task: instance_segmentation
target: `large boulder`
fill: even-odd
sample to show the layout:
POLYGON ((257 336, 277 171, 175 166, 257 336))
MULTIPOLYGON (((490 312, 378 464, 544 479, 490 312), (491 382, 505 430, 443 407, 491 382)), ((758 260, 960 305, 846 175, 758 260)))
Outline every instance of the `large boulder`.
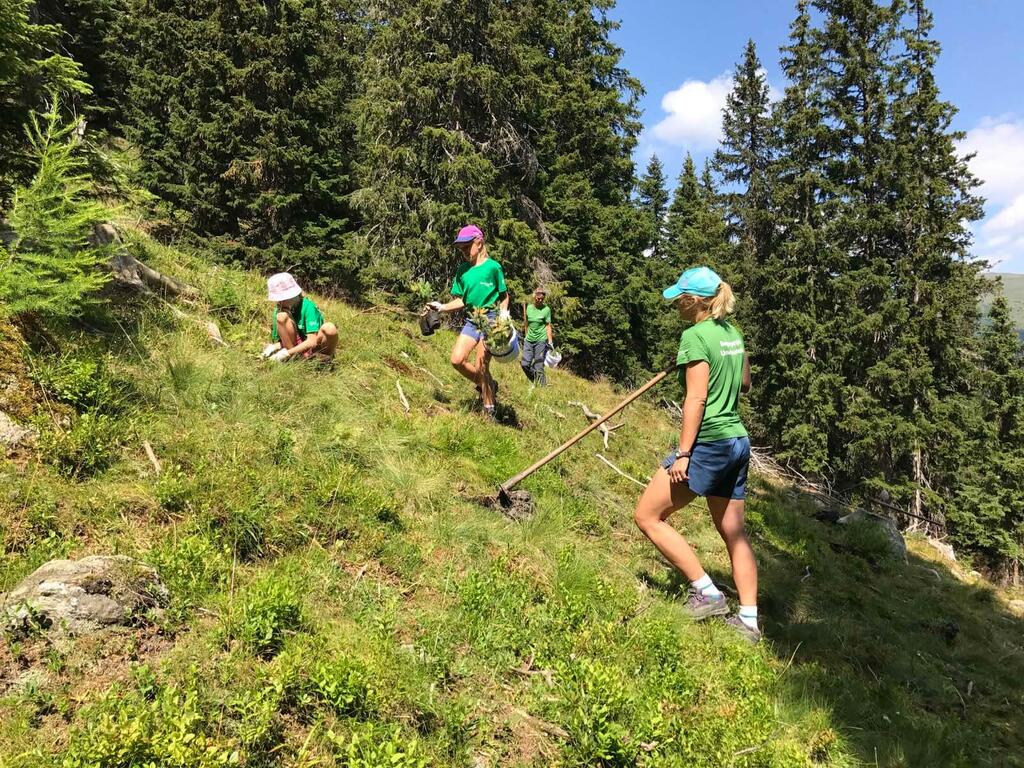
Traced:
POLYGON ((0 615, 10 630, 17 632, 33 625, 63 629, 72 634, 90 633, 111 625, 127 625, 139 621, 145 612, 167 605, 168 592, 153 569, 126 556, 90 556, 77 560, 53 560, 42 565, 8 593, 0 596, 0 615))
POLYGON ((894 521, 889 518, 869 513, 863 510, 857 510, 837 520, 840 525, 870 525, 877 526, 879 530, 883 532, 888 543, 892 556, 902 562, 907 562, 907 547, 902 534, 894 521))

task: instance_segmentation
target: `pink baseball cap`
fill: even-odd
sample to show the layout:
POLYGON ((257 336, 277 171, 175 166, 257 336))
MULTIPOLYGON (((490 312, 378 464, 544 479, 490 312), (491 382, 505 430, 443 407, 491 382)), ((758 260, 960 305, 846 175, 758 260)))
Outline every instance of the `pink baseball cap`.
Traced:
POLYGON ((460 229, 454 242, 457 243, 463 243, 470 242, 476 239, 483 239, 483 234, 480 228, 475 225, 467 225, 460 229))
POLYGON ((268 300, 274 302, 279 302, 288 300, 301 295, 302 291, 300 287, 293 277, 288 272, 283 272, 272 275, 267 281, 268 289, 268 300))

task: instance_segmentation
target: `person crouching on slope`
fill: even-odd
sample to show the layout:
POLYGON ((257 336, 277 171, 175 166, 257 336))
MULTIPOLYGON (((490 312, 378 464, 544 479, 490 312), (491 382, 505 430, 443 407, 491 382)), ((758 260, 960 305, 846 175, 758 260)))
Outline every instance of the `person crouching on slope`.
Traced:
POLYGON ((664 290, 664 298, 674 301, 681 318, 692 324, 682 333, 677 360, 686 389, 678 448, 668 455, 640 498, 633 517, 638 526, 664 556, 687 577, 693 586, 685 609, 696 620, 730 613, 727 601, 708 576, 690 545, 667 521, 669 515, 704 495, 715 525, 727 547, 740 600, 739 613, 726 621, 753 643, 761 639, 757 619, 757 565, 744 528, 745 489, 751 446, 738 412, 739 395, 750 389, 750 373, 742 334, 727 318, 736 303, 731 287, 709 268, 699 267, 684 271, 676 284, 664 290))
POLYGON ((272 343, 268 344, 261 354, 261 358, 284 362, 291 359, 317 357, 327 360, 333 359, 338 343, 338 330, 333 323, 325 322, 322 313, 310 299, 304 296, 300 287, 289 273, 277 273, 268 279, 268 300, 277 304, 277 310, 271 326, 272 343))
POLYGON ((538 386, 546 386, 545 369, 545 358, 548 350, 553 347, 553 334, 550 307, 545 304, 546 292, 541 286, 534 291, 534 302, 526 307, 525 311, 527 327, 521 361, 521 366, 526 376, 538 386))
MULTIPOLYGON (((464 260, 456 272, 451 291, 454 298, 447 303, 431 302, 426 306, 442 312, 449 312, 461 309, 485 309, 492 320, 499 312, 503 319, 509 319, 508 306, 509 298, 501 265, 489 256, 482 231, 476 225, 469 225, 460 229, 454 242, 464 260)), ((497 384, 490 373, 490 355, 485 346, 481 330, 467 319, 451 353, 450 362, 458 372, 476 385, 481 394, 485 416, 493 420, 495 416, 497 384), (467 359, 475 349, 475 356, 472 364, 467 359)))

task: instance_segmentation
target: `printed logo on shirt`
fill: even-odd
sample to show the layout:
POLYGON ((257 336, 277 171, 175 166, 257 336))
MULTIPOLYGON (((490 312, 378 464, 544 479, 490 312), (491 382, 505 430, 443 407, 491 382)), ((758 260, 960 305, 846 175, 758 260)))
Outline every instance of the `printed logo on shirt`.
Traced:
POLYGON ((743 343, 742 340, 733 340, 729 341, 720 341, 720 356, 729 356, 740 355, 744 353, 743 343))

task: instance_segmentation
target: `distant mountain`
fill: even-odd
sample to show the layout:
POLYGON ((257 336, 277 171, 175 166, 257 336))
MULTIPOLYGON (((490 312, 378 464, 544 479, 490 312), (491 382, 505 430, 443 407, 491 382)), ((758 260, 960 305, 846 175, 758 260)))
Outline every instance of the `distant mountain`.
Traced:
MULTIPOLYGON (((1011 313, 1019 330, 1022 341, 1024 338, 1024 274, 994 273, 990 276, 1001 278, 1003 289, 1009 303, 1011 313)), ((982 311, 987 312, 991 299, 987 297, 982 306, 982 311)))

